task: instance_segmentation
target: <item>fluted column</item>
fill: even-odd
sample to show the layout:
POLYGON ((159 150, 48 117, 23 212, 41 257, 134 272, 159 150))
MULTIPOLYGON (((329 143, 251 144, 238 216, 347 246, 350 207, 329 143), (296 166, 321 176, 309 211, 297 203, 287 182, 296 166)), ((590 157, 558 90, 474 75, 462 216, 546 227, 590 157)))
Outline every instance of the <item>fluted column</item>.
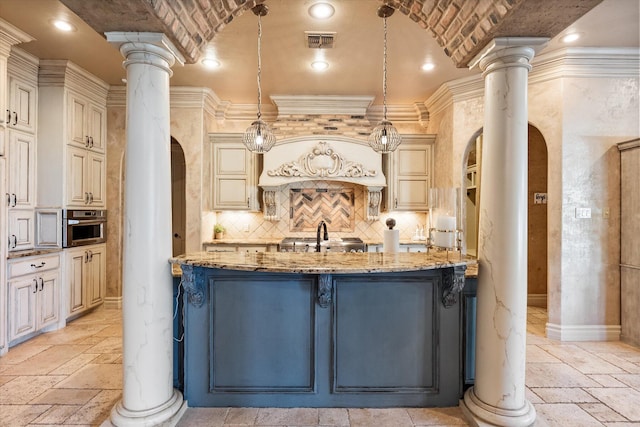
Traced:
POLYGON ((125 59, 127 90, 126 154, 123 259, 123 361, 124 379, 122 400, 112 409, 110 422, 116 426, 174 426, 187 408, 181 393, 173 388, 173 300, 172 277, 168 260, 172 255, 169 80, 172 73, 171 67, 177 61, 184 61, 164 35, 153 33, 107 33, 107 39, 118 46, 125 59))
POLYGON ((479 263, 476 335, 476 371, 475 385, 466 392, 461 406, 471 424, 479 426, 531 426, 536 419, 535 410, 525 397, 526 318, 527 310, 527 184, 528 152, 527 87, 530 64, 536 49, 544 45, 548 39, 534 38, 500 38, 493 41, 472 63, 482 69, 485 82, 484 116, 479 237, 479 263))

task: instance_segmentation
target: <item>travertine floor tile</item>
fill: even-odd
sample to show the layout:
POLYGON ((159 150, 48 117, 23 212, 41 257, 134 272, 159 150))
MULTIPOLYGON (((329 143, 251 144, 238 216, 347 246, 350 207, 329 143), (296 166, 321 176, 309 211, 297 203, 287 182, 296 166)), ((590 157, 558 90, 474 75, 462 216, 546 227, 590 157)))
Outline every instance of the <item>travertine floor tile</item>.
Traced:
POLYGON ((5 426, 9 427, 20 426, 28 424, 50 408, 50 405, 0 405, 0 426, 5 426))
POLYGON ((258 412, 258 408, 230 408, 226 416, 225 425, 248 425, 253 426, 257 417, 258 412))
POLYGON ((345 408, 319 408, 319 425, 324 426, 349 426, 349 419, 348 410, 345 408))
POLYGON ((224 426, 228 410, 228 408, 189 408, 176 427, 190 427, 194 426, 205 427, 220 427, 224 426))
POLYGON ((640 392, 634 389, 626 388, 627 389, 617 388, 590 388, 586 390, 607 406, 608 406, 631 421, 640 422, 640 392))
POLYGON ((533 390, 545 403, 583 403, 598 402, 598 400, 581 388, 537 388, 533 390))
POLYGON ((416 426, 452 425, 468 425, 459 407, 454 407, 452 408, 407 408, 407 412, 416 426))
POLYGON ((402 408, 376 409, 357 409, 351 408, 348 410, 351 427, 369 427, 373 426, 382 427, 413 427, 413 423, 406 409, 402 408))
POLYGON ((122 338, 118 337, 105 337, 105 339, 99 343, 93 346, 85 351, 87 353, 97 353, 101 354, 106 353, 113 353, 122 354, 122 338))
POLYGON ((31 422, 34 424, 43 424, 58 425, 62 424, 73 414, 78 411, 82 407, 79 405, 54 405, 49 409, 37 418, 31 422))
MULTIPOLYGON (((626 386, 632 387, 639 391, 640 391, 640 374, 618 374, 613 376, 615 379, 621 382, 626 386)), ((640 405, 640 401, 638 404, 640 405)))
POLYGON ((65 378, 64 376, 20 376, 5 384, 0 387, 0 404, 4 405, 13 404, 17 405, 24 404, 29 402, 54 386, 65 378))
POLYGON ((599 384, 570 366, 564 363, 537 363, 533 364, 527 364, 525 380, 527 386, 532 388, 543 387, 597 387, 599 384))
POLYGON ((109 389, 122 390, 122 366, 115 364, 88 364, 55 386, 58 388, 100 389, 109 389))
POLYGON ((629 420, 611 409, 607 406, 601 403, 585 403, 579 405, 582 409, 589 413, 593 417, 602 422, 616 422, 621 421, 625 422, 629 420))
POLYGON ((57 375, 69 375, 74 373, 97 357, 97 355, 93 354, 79 354, 79 355, 70 360, 57 368, 51 371, 50 374, 57 375))
POLYGON ((0 386, 16 378, 17 376, 4 375, 0 375, 0 386))
POLYGON ((110 353, 112 354, 106 353, 108 354, 101 354, 92 361, 92 363, 97 364, 107 364, 120 363, 121 357, 122 355, 119 353, 110 353))
POLYGON ((544 401, 532 390, 528 387, 526 387, 525 390, 525 397, 529 402, 533 404, 536 403, 544 403, 544 401))
POLYGON ((540 345, 541 348, 557 358, 561 359, 565 363, 571 366, 577 370, 585 374, 608 374, 625 372, 622 369, 614 365, 591 353, 590 353, 575 345, 567 344, 563 345, 540 345))
POLYGON ((598 356, 604 360, 618 367, 628 373, 640 374, 640 367, 638 364, 630 362, 623 358, 622 358, 615 354, 611 353, 599 353, 598 356))
POLYGON ((604 387, 614 388, 617 387, 628 387, 625 384, 617 380, 611 375, 597 374, 592 375, 587 376, 592 379, 604 387))
POLYGON ((114 324, 107 327, 103 329, 96 334, 96 336, 105 337, 121 337, 123 332, 122 329, 122 324, 118 323, 119 324, 114 324))
POLYGON ((120 399, 122 394, 121 390, 104 390, 99 393, 87 403, 81 407, 65 421, 65 424, 100 424, 109 417, 110 412, 116 402, 120 399))
POLYGON ((260 408, 258 414, 255 425, 274 426, 303 425, 318 425, 318 421, 319 417, 317 408, 260 408))
MULTIPOLYGON (((538 418, 545 422, 550 426, 565 427, 602 427, 601 423, 577 405, 575 404, 534 404, 538 418)), ((536 427, 539 425, 536 420, 536 427)))
POLYGON ((30 402, 32 404, 73 405, 83 405, 98 394, 101 390, 93 389, 65 389, 53 388, 41 394, 30 402))
POLYGON ((76 356, 86 350, 89 346, 67 345, 55 345, 33 356, 23 363, 9 367, 2 373, 5 375, 44 375, 49 373, 65 363, 70 359, 76 356))
POLYGON ((25 342, 14 347, 6 354, 0 358, 0 367, 7 365, 17 365, 51 347, 51 345, 40 345, 34 344, 30 342, 25 342))
POLYGON ((526 363, 562 363, 562 361, 536 345, 532 345, 528 344, 526 347, 526 363))

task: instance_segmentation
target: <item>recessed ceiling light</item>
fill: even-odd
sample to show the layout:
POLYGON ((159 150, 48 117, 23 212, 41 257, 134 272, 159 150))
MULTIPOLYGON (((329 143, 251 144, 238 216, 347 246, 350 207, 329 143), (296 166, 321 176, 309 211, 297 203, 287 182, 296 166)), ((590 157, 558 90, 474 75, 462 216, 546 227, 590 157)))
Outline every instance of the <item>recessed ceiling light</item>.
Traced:
POLYGON ((570 43, 574 42, 580 38, 580 33, 570 33, 562 37, 561 41, 564 43, 570 43))
POLYGON ((321 2, 313 4, 308 11, 310 15, 314 18, 319 19, 325 19, 329 18, 334 15, 335 10, 333 6, 328 3, 321 2))
POLYGON ((436 65, 430 62, 427 62, 423 64, 421 68, 422 68, 423 71, 430 71, 434 69, 436 65))
POLYGON ((211 58, 204 58, 201 62, 206 68, 211 69, 215 69, 220 68, 221 64, 218 60, 211 58))
POLYGON ((57 19, 59 20, 53 20, 52 23, 56 28, 62 31, 69 32, 71 32, 76 31, 76 27, 66 21, 57 19))
POLYGON ((323 71, 327 69, 328 69, 329 65, 328 62, 324 61, 315 61, 311 63, 311 66, 314 70, 319 71, 323 71))

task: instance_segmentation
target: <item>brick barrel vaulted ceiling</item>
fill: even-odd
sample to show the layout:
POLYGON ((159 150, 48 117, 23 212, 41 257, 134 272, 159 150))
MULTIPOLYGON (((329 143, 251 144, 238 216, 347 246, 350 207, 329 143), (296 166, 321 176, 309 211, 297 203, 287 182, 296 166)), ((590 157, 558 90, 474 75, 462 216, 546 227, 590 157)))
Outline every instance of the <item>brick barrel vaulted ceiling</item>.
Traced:
MULTIPOLYGON (((518 36, 553 37, 601 2, 602 0, 380 0, 370 0, 389 5, 410 18, 434 38, 457 67, 466 67, 470 60, 495 37, 518 36)), ((110 31, 141 31, 165 33, 184 56, 188 63, 195 63, 200 58, 205 47, 225 26, 263 0, 60 0, 101 35, 110 31)))

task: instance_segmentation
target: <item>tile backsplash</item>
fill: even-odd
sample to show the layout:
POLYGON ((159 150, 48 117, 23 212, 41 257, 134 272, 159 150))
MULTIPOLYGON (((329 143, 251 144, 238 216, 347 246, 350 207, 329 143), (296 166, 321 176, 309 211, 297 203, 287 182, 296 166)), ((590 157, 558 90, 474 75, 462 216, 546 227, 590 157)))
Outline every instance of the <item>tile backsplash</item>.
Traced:
MULTIPOLYGON (((309 181, 307 182, 298 182, 281 187, 278 192, 279 210, 279 221, 265 221, 261 213, 231 211, 209 212, 203 213, 209 220, 223 224, 227 231, 224 237, 232 239, 246 239, 299 237, 315 235, 317 224, 322 218, 313 214, 313 203, 297 207, 291 203, 293 194, 313 196, 315 194, 344 194, 343 201, 339 201, 340 206, 350 211, 350 217, 353 227, 338 227, 329 223, 329 230, 335 237, 359 237, 366 240, 382 241, 386 218, 395 218, 401 239, 410 239, 414 234, 417 226, 425 227, 427 217, 426 213, 406 212, 383 212, 377 221, 366 221, 365 210, 366 195, 364 186, 349 183, 321 181, 309 181), (346 194, 352 194, 351 202, 346 202, 346 194), (295 220, 305 219, 301 225, 296 225, 295 220)), ((346 214, 342 212, 329 215, 332 222, 338 219, 345 220, 346 214)), ((209 230, 204 232, 203 241, 213 240, 212 223, 209 230)), ((331 204, 320 198, 326 210, 331 204)))

